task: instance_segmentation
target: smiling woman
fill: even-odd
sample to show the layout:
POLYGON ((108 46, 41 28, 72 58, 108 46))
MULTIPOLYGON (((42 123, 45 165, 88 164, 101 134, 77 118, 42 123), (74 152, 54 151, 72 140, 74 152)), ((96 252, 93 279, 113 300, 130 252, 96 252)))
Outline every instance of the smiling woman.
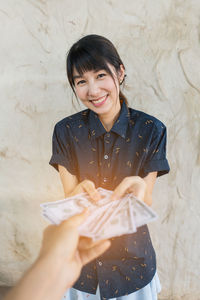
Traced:
MULTIPOLYGON (((169 167, 166 157, 166 127, 162 122, 152 116, 128 107, 127 99, 120 90, 120 85, 125 79, 125 67, 114 45, 106 38, 96 35, 87 35, 74 44, 69 51, 67 58, 67 73, 69 82, 75 94, 87 109, 62 120, 55 125, 53 137, 53 152, 50 162, 59 172, 66 196, 73 195, 83 192, 87 192, 93 201, 98 201, 100 196, 96 188, 101 187, 114 191, 113 201, 128 192, 133 194, 150 205, 152 201, 152 193, 156 178, 169 172, 169 167)), ((110 249, 98 259, 87 265, 83 270, 73 289, 69 290, 65 296, 70 300, 80 298, 80 299, 121 298, 135 300, 146 300, 157 299, 157 294, 160 290, 159 280, 156 271, 156 258, 149 234, 148 228, 145 224, 139 228, 136 233, 122 236, 112 239, 110 249)))

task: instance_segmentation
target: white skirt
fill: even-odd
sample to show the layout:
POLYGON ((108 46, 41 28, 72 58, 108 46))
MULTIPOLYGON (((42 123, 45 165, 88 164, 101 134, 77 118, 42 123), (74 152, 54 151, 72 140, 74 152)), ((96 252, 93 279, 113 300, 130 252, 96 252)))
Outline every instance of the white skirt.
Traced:
MULTIPOLYGON (((157 272, 156 272, 151 282, 143 288, 126 296, 116 297, 118 298, 112 298, 112 300, 157 300, 157 295, 161 290, 161 286, 159 278, 157 272)), ((63 300, 101 300, 99 289, 98 285, 96 294, 91 294, 77 290, 73 288, 71 288, 67 291, 62 299, 63 300)))

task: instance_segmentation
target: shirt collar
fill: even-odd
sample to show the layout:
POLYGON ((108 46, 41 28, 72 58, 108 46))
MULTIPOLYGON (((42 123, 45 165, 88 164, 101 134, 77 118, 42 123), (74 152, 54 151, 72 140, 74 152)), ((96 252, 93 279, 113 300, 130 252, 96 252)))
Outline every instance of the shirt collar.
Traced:
MULTIPOLYGON (((118 118, 115 122, 111 130, 113 132, 114 132, 124 138, 126 137, 126 133, 129 119, 129 113, 128 108, 125 102, 123 102, 121 106, 121 109, 120 114, 118 118)), ((91 137, 96 137, 96 138, 106 133, 106 131, 101 122, 99 119, 98 115, 94 112, 90 110, 89 117, 89 125, 90 133, 91 137)))

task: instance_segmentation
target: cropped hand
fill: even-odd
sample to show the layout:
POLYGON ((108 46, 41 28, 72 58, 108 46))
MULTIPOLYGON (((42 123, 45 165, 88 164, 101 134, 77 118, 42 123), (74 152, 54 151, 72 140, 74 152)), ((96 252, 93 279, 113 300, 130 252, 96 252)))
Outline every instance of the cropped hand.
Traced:
POLYGON ((111 197, 111 200, 116 200, 122 197, 127 193, 133 193, 134 196, 141 200, 144 200, 144 198, 146 190, 146 182, 141 177, 137 176, 132 176, 128 177, 125 177, 122 181, 115 189, 111 197))
POLYGON ((82 266, 86 264, 100 255, 110 246, 110 241, 102 241, 98 243, 94 243, 88 239, 82 239, 79 237, 78 228, 88 214, 85 212, 75 216, 63 222, 58 226, 54 225, 48 226, 43 235, 43 241, 39 256, 29 270, 24 275, 15 287, 6 295, 5 300, 36 300, 34 299, 41 300, 45 299, 52 300, 57 300, 61 299, 66 290, 73 285, 74 282, 78 279, 82 266))
POLYGON ((39 257, 47 257, 50 261, 54 262, 63 263, 63 268, 68 272, 65 272, 65 280, 70 287, 77 280, 80 273, 82 267, 86 264, 100 255, 110 246, 110 241, 106 240, 107 241, 93 242, 90 238, 79 237, 78 228, 87 216, 87 211, 80 214, 75 216, 74 216, 58 225, 59 226, 53 225, 48 226, 44 232, 42 245, 39 257))

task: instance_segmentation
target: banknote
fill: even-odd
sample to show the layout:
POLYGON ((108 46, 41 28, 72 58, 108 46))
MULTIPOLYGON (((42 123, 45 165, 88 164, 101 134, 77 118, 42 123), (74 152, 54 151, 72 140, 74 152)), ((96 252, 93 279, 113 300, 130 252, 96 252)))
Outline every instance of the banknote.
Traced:
POLYGON ((128 196, 130 200, 130 206, 131 216, 133 217, 136 227, 139 227, 148 223, 156 220, 158 216, 157 215, 145 202, 138 199, 131 194, 128 195, 128 196))
POLYGON ((107 220, 107 221, 102 224, 98 227, 94 237, 94 240, 104 239, 122 235, 136 232, 136 227, 134 222, 130 216, 129 205, 129 199, 122 199, 113 201, 115 204, 115 206, 110 217, 107 220))
POLYGON ((83 193, 57 201, 44 203, 40 205, 42 209, 42 215, 50 222, 57 225, 64 220, 68 219, 74 215, 83 211, 86 207, 90 209, 90 213, 86 220, 80 225, 79 230, 80 234, 91 238, 94 240, 99 240, 136 232, 137 228, 154 220, 156 220, 157 216, 155 212, 146 204, 135 197, 131 194, 126 194, 125 196, 118 200, 111 201, 110 197, 113 192, 102 188, 97 189, 101 196, 100 200, 94 203, 87 193, 83 193))

